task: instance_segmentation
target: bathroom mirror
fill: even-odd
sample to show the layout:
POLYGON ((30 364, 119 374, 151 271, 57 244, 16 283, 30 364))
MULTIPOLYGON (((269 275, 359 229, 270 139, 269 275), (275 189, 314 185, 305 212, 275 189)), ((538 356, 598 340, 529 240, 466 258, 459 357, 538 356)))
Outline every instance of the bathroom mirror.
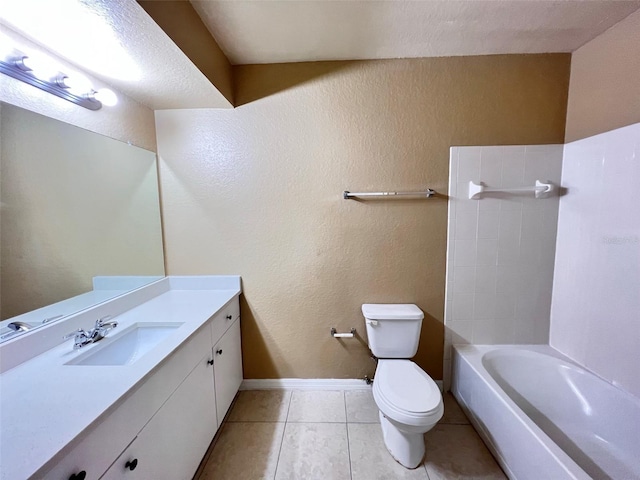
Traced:
POLYGON ((4 103, 0 105, 0 342, 14 338, 24 331, 42 326, 163 277, 164 267, 156 158, 155 153, 4 103))

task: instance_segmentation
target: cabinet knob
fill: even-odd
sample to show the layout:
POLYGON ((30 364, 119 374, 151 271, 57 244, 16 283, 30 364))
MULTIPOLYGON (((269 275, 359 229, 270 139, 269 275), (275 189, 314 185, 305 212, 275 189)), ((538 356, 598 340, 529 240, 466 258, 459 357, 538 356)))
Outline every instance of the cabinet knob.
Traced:
POLYGON ((214 364, 214 360, 212 359, 211 359, 206 362, 210 365, 213 365, 214 364))
POLYGON ((231 320, 233 318, 232 315, 227 315, 226 318, 227 320, 231 320))
POLYGON ((219 355, 222 355, 223 352, 222 349, 220 349, 215 352, 219 355))
POLYGON ((131 461, 127 461, 125 465, 125 468, 127 468, 131 471, 135 470, 138 464, 138 462, 137 458, 131 461))
POLYGON ((86 470, 85 472, 84 470, 77 473, 73 474, 69 477, 69 480, 84 480, 86 477, 86 470))

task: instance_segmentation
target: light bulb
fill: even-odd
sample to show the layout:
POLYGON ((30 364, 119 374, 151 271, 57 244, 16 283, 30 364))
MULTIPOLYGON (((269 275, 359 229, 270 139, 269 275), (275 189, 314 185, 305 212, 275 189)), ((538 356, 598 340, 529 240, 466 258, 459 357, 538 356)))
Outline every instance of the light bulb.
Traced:
POLYGON ((112 90, 106 88, 102 88, 95 92, 94 91, 93 97, 104 105, 107 106, 114 106, 118 103, 118 99, 116 95, 112 90))
POLYGON ((48 81, 56 77, 59 71, 59 66, 54 61, 47 57, 39 54, 32 54, 34 55, 24 56, 18 62, 20 67, 31 71, 32 74, 39 79, 48 81))
POLYGON ((90 80, 86 77, 82 75, 78 74, 73 74, 69 76, 66 75, 62 78, 61 83, 63 87, 68 89, 72 93, 76 95, 80 96, 88 94, 92 91, 92 85, 90 80))

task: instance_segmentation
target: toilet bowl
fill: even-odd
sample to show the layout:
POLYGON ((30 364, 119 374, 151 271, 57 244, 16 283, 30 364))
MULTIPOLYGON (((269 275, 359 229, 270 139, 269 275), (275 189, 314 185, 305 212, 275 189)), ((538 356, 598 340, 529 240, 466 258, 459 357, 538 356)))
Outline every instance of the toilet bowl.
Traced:
POLYGON ((432 378, 416 364, 409 360, 417 352, 422 320, 425 314, 414 304, 363 304, 362 309, 365 320, 369 347, 378 360, 373 387, 373 396, 379 411, 381 426, 385 445, 394 459, 407 468, 415 468, 421 463, 425 453, 425 448, 423 434, 430 430, 442 417, 444 410, 441 392, 432 378))
POLYGON ((437 385, 418 365, 408 360, 379 360, 373 387, 373 396, 380 413, 380 420, 385 445, 394 459, 407 468, 415 468, 420 465, 425 454, 424 433, 432 429, 441 418, 444 412, 442 397, 437 385))

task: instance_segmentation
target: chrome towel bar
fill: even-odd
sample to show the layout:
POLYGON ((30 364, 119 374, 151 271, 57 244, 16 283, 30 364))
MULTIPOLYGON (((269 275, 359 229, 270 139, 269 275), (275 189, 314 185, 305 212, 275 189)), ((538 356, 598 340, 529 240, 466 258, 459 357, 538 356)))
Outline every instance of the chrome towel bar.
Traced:
POLYGON ((411 191, 397 192, 393 191, 387 192, 357 192, 343 191, 343 199, 352 199, 364 197, 385 197, 408 196, 414 196, 426 198, 429 198, 435 195, 437 193, 432 189, 428 188, 424 191, 411 191))

